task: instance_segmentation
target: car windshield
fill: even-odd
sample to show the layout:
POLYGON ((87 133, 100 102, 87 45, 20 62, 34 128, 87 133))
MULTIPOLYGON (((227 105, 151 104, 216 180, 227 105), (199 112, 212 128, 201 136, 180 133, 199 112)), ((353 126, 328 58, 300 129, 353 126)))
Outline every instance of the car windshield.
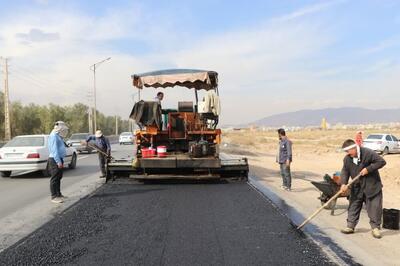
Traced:
POLYGON ((132 133, 130 132, 125 132, 121 133, 121 136, 132 136, 132 133))
POLYGON ((27 147, 44 146, 44 137, 16 137, 10 141, 6 144, 5 143, 4 147, 27 147))
POLYGON ((73 134, 70 139, 71 140, 86 140, 86 139, 88 136, 88 134, 73 134))
POLYGON ((372 140, 378 140, 382 139, 383 135, 373 134, 375 135, 369 135, 367 138, 367 139, 372 140))

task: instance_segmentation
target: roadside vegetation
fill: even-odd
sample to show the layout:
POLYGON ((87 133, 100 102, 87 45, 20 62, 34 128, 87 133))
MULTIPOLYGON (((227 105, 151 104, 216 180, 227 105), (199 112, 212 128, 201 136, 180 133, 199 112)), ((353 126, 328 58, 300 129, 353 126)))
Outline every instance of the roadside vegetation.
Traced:
MULTIPOLYGON (((45 105, 30 104, 25 105, 17 101, 15 102, 11 102, 11 131, 13 136, 28 134, 49 134, 53 128, 55 121, 61 120, 66 122, 70 129, 70 133, 83 132, 88 132, 88 113, 89 107, 81 103, 77 103, 73 105, 63 106, 53 104, 45 105)), ((97 111, 97 120, 98 128, 102 130, 107 135, 111 135, 115 133, 115 116, 107 116, 97 111)), ((0 93, 0 140, 4 139, 4 100, 3 93, 0 93)), ((119 132, 126 131, 128 128, 128 120, 123 120, 118 116, 119 132)))

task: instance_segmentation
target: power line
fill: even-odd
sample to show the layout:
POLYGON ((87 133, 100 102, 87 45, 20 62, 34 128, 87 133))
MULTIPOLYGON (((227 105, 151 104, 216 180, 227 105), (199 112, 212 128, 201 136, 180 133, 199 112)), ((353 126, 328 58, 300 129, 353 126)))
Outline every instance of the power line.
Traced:
POLYGON ((18 66, 14 66, 13 65, 12 70, 27 78, 44 87, 46 87, 55 88, 53 87, 59 88, 61 87, 65 90, 59 90, 57 91, 62 91, 63 94, 67 96, 73 95, 78 96, 82 96, 68 87, 66 85, 56 81, 50 81, 41 77, 40 78, 35 74, 32 71, 24 69, 18 66))
MULTIPOLYGON (((21 81, 23 81, 28 82, 28 83, 44 90, 49 90, 50 88, 48 87, 53 87, 55 86, 50 86, 28 76, 24 75, 19 72, 12 72, 11 75, 12 76, 21 81)), ((64 95, 65 96, 80 96, 80 95, 74 92, 69 92, 62 90, 58 90, 57 93, 60 93, 64 95)))

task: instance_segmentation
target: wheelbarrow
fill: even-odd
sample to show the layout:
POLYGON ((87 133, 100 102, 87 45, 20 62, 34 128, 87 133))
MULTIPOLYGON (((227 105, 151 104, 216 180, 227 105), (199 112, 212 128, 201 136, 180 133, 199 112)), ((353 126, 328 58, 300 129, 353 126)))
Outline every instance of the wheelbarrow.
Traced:
MULTIPOLYGON (((340 172, 335 172, 331 178, 331 176, 327 174, 323 177, 324 181, 311 181, 311 182, 321 193, 319 197, 317 198, 321 201, 321 205, 323 205, 340 190, 341 185, 340 184, 340 172)), ((331 215, 334 215, 335 207, 336 207, 337 199, 334 199, 329 205, 325 207, 326 209, 331 210, 331 215)), ((343 193, 338 197, 347 197, 349 196, 349 192, 345 193, 343 193)))

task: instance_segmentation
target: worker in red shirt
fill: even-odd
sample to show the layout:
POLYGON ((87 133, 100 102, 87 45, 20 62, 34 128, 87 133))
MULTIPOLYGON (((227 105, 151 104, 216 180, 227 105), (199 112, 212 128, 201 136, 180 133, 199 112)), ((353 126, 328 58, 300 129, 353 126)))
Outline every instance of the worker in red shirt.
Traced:
POLYGON ((355 139, 356 144, 360 147, 364 146, 363 145, 363 133, 362 131, 358 131, 356 134, 355 139))

